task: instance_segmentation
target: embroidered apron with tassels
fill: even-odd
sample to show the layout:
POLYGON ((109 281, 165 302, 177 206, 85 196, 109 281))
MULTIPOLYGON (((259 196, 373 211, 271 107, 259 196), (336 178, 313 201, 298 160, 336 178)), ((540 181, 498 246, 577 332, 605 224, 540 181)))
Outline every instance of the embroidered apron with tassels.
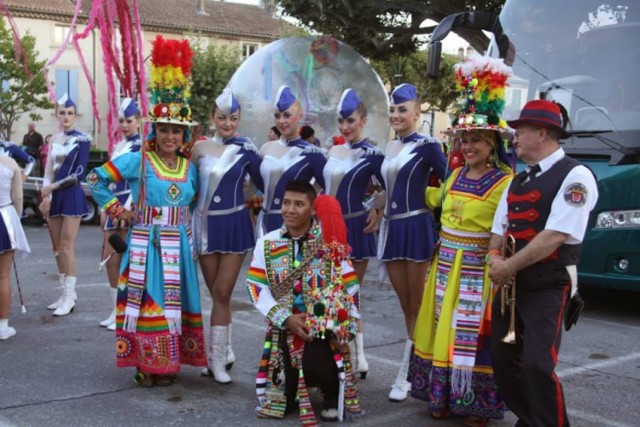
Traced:
MULTIPOLYGON (((451 391, 453 396, 464 396, 471 391, 472 376, 483 318, 485 307, 483 300, 485 275, 485 257, 488 239, 459 237, 442 232, 441 239, 436 285, 436 301, 442 302, 447 286, 451 285, 448 281, 449 274, 455 261, 456 253, 465 258, 461 268, 457 306, 452 313, 451 326, 455 331, 452 353, 453 352, 451 382, 451 391), (458 253, 459 248, 464 251, 458 253)), ((440 311, 442 304, 436 304, 436 319, 440 319, 440 311)))
POLYGON ((142 298, 146 285, 146 267, 149 251, 156 251, 163 265, 164 297, 163 295, 164 313, 171 334, 181 334, 180 254, 180 237, 179 224, 189 224, 189 208, 185 206, 179 207, 147 207, 141 213, 139 223, 134 226, 131 232, 128 288, 123 329, 127 332, 135 332, 142 302, 142 298))

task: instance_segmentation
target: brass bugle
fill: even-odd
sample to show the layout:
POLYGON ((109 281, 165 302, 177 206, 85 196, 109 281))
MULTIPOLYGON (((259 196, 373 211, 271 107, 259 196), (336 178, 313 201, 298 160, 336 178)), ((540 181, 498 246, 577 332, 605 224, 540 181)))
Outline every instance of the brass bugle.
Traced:
MULTIPOLYGON (((510 314, 509 328, 505 336, 501 339, 503 343, 512 344, 516 344, 516 338, 515 326, 516 316, 516 279, 514 274, 501 288, 501 315, 504 317, 506 310, 506 306, 509 306, 510 314)), ((503 243, 502 252, 505 260, 514 255, 516 251, 516 243, 515 238, 509 234, 505 236, 503 243)))

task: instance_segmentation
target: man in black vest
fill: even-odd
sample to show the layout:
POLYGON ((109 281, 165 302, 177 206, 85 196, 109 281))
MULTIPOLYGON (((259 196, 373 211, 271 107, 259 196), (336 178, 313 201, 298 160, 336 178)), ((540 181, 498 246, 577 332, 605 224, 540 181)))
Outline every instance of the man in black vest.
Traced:
POLYGON ((510 315, 501 316, 500 298, 494 298, 492 317, 492 352, 496 381, 508 407, 519 417, 516 427, 569 426, 562 386, 554 371, 560 346, 563 312, 577 278, 576 267, 590 212, 597 201, 598 193, 595 179, 591 172, 577 161, 566 156, 558 141, 569 136, 562 126, 562 116, 558 104, 544 100, 532 100, 525 105, 518 120, 507 122, 515 131, 514 144, 518 157, 528 165, 527 169, 516 176, 502 198, 495 214, 488 254, 489 274, 495 286, 502 286, 515 276, 516 295, 515 318, 516 344, 511 344, 501 341, 509 329, 510 315), (515 254, 506 260, 500 255, 503 243, 509 234, 515 238, 515 254))

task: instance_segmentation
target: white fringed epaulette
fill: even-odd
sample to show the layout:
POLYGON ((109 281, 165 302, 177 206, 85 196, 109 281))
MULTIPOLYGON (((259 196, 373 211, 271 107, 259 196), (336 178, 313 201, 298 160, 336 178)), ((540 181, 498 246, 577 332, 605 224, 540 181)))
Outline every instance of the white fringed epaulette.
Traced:
POLYGON ((252 151, 256 153, 260 152, 259 151, 256 145, 248 138, 242 138, 244 139, 243 144, 243 149, 247 151, 252 151))
POLYGON ((363 147, 365 156, 384 156, 384 152, 380 149, 378 147, 372 146, 370 147, 363 147))
POLYGON ((437 138, 430 136, 426 136, 422 139, 418 139, 420 140, 415 141, 416 146, 422 146, 428 144, 436 143, 437 144, 441 144, 441 143, 437 138))
POLYGON ((72 141, 77 143, 84 142, 92 143, 93 139, 89 134, 79 131, 75 131, 79 133, 76 135, 72 135, 70 139, 72 141))
POLYGON ((322 154, 326 156, 326 151, 314 145, 310 144, 307 146, 303 148, 302 154, 314 153, 318 153, 322 154))

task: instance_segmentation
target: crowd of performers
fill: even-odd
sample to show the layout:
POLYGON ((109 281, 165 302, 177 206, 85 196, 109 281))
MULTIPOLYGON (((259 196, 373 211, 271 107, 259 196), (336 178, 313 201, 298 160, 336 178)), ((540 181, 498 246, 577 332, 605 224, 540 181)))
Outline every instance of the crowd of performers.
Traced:
MULTIPOLYGON (((522 426, 569 426, 561 385, 554 373, 566 305, 575 292, 575 270, 588 216, 598 197, 594 176, 583 166, 565 155, 557 142, 566 136, 560 106, 549 101, 529 101, 509 129, 502 117, 504 89, 510 69, 498 60, 475 56, 456 68, 456 83, 464 96, 455 121, 445 133, 456 143, 464 163, 452 171, 438 139, 416 132, 421 111, 415 86, 401 83, 391 92, 389 121, 397 137, 381 150, 366 139, 367 108, 354 89, 345 89, 337 107, 337 129, 346 143, 323 150, 299 137, 304 108, 290 88, 282 85, 273 99, 273 139, 258 147, 237 133, 243 106, 228 88, 212 104, 213 137, 191 145, 193 125, 188 99, 190 61, 161 62, 162 39, 152 52, 150 131, 143 142, 139 133, 142 121, 135 100, 126 98, 118 109, 123 140, 116 145, 110 161, 86 175, 91 136, 74 129, 76 106, 67 96, 57 102, 56 115, 63 132, 53 137, 47 161, 40 208, 48 218, 60 278, 61 296, 49 307, 57 317, 70 314, 77 303, 75 243, 81 218, 88 208, 79 182, 86 179, 104 213, 104 259, 113 298, 113 313, 99 325, 115 330, 117 366, 136 368, 135 380, 141 387, 172 385, 182 363, 197 366, 219 383, 228 384, 235 356, 231 346, 231 297, 247 253, 254 251, 245 284, 252 304, 269 321, 256 384, 258 416, 279 418, 297 409, 303 425, 316 425, 307 388, 319 386, 325 400, 319 417, 328 422, 362 414, 357 385, 368 373, 363 340, 366 329, 359 305, 369 259, 378 256, 398 297, 407 333, 399 370, 388 399, 399 403, 410 395, 425 401, 432 418, 460 417, 468 427, 483 426, 512 409, 522 426), (515 344, 501 341, 512 321, 502 313, 499 292, 516 277, 518 291, 515 300, 515 344), (211 312, 207 348, 198 285, 197 260, 214 303, 211 312), (256 228, 246 203, 257 191, 265 195, 256 228), (516 176, 506 141, 513 139, 516 155, 529 166, 516 176), (516 253, 507 259, 503 251, 507 238, 514 238, 516 253), (432 212, 440 207, 439 230, 432 212)), ((0 340, 17 333, 8 324, 10 300, 9 272, 14 255, 30 252, 19 221, 22 205, 20 170, 14 160, 2 155, 0 163, 0 340)), ((187 43, 170 46, 183 59, 191 55, 187 43)))

